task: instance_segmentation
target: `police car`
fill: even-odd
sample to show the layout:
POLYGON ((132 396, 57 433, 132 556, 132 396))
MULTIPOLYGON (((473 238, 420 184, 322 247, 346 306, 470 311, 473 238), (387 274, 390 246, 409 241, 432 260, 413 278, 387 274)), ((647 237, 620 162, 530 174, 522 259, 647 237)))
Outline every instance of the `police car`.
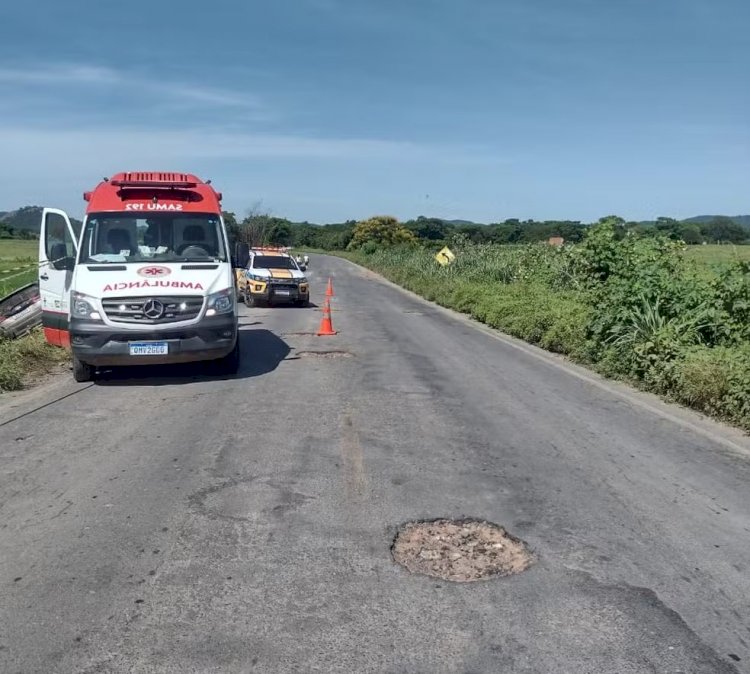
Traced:
POLYGON ((239 296, 248 307, 268 305, 278 302, 292 303, 297 306, 306 306, 309 301, 309 283, 304 273, 304 264, 301 268, 291 255, 283 249, 271 248, 252 248, 249 252, 249 258, 245 269, 237 269, 237 288, 239 296))

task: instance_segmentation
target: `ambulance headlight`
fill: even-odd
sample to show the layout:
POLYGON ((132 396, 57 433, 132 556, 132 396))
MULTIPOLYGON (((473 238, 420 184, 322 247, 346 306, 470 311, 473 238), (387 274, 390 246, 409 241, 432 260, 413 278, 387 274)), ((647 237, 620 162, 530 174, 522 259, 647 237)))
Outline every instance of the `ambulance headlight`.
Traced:
POLYGON ((71 293, 71 317, 78 319, 101 321, 101 316, 96 307, 96 299, 75 291, 71 293))
POLYGON ((232 288, 229 288, 216 293, 209 295, 207 307, 206 316, 211 316, 228 313, 233 310, 234 300, 233 296, 234 292, 232 288))

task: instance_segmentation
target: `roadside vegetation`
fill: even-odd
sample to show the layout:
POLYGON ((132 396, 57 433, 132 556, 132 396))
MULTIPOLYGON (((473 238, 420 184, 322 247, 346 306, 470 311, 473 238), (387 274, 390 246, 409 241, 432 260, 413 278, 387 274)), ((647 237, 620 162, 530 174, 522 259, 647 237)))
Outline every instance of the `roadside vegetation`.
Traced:
POLYGON ((388 245, 372 238, 342 254, 378 272, 397 283, 444 306, 455 309, 500 330, 590 366, 606 376, 622 379, 750 430, 750 255, 705 256, 713 262, 712 273, 706 274, 706 262, 686 253, 686 244, 665 236, 647 236, 624 229, 619 218, 609 217, 589 229, 580 243, 559 247, 546 244, 504 245, 473 243, 464 235, 456 234, 447 242, 458 256, 453 264, 442 268, 433 258, 438 247, 413 243, 388 245))
POLYGON ((35 378, 51 372, 67 361, 69 356, 66 350, 48 345, 45 340, 41 329, 37 328, 27 336, 16 340, 0 340, 0 392, 16 391, 21 389, 35 378))
MULTIPOLYGON (((50 346, 45 341, 41 329, 37 329, 27 336, 16 340, 0 340, 0 392, 5 392, 19 390, 36 377, 52 371, 68 359, 68 354, 65 350, 50 346)), ((27 239, 0 239, 0 296, 6 296, 18 288, 37 281, 37 271, 38 241, 27 239)))
POLYGON ((37 277, 38 240, 6 239, 0 239, 0 298, 23 286, 36 281, 37 277))

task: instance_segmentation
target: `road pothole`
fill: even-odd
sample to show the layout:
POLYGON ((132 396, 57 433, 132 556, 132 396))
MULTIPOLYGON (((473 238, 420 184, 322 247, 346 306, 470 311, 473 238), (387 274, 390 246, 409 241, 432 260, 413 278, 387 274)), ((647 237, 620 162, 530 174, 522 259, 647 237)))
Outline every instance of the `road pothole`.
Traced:
POLYGON ((320 351, 298 351, 297 356, 301 358, 324 358, 322 359, 331 358, 350 358, 354 355, 348 351, 338 350, 322 350, 320 351))
POLYGON ((437 519, 429 521, 407 523, 399 529, 392 546, 392 554, 395 561, 413 573, 418 573, 455 582, 472 582, 495 576, 506 576, 524 572, 534 563, 534 556, 525 543, 509 534, 503 527, 483 521, 465 519, 460 520, 437 519))

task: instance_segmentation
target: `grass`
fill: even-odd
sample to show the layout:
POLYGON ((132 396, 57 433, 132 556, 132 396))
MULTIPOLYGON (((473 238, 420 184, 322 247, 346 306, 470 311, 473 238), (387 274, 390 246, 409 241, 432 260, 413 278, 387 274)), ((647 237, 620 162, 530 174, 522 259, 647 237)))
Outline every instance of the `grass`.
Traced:
POLYGON ((19 259, 31 259, 36 261, 38 257, 38 250, 39 242, 35 240, 5 239, 0 239, 0 261, 19 259))
POLYGON ((713 244, 709 245, 688 246, 685 254, 688 259, 692 259, 699 263, 709 265, 720 265, 730 263, 737 260, 750 261, 750 245, 720 245, 713 244))
POLYGON ((38 241, 6 239, 0 239, 0 298, 29 283, 36 281, 37 277, 38 241), (26 267, 27 271, 20 273, 14 270, 20 267, 26 267))
MULTIPOLYGON (((34 377, 50 372, 60 364, 67 361, 69 356, 66 350, 48 345, 45 340, 41 329, 36 329, 29 335, 16 340, 0 341, 0 392, 12 391, 21 389, 34 377)), ((38 241, 0 239, 0 298, 21 287, 37 280, 38 241), (14 270, 19 267, 28 267, 21 274, 14 270)))
POLYGON ((18 340, 0 341, 0 392, 14 391, 22 389, 27 382, 34 377, 50 372, 60 364, 66 362, 69 357, 68 352, 64 349, 47 344, 41 329, 36 329, 31 334, 18 340))

